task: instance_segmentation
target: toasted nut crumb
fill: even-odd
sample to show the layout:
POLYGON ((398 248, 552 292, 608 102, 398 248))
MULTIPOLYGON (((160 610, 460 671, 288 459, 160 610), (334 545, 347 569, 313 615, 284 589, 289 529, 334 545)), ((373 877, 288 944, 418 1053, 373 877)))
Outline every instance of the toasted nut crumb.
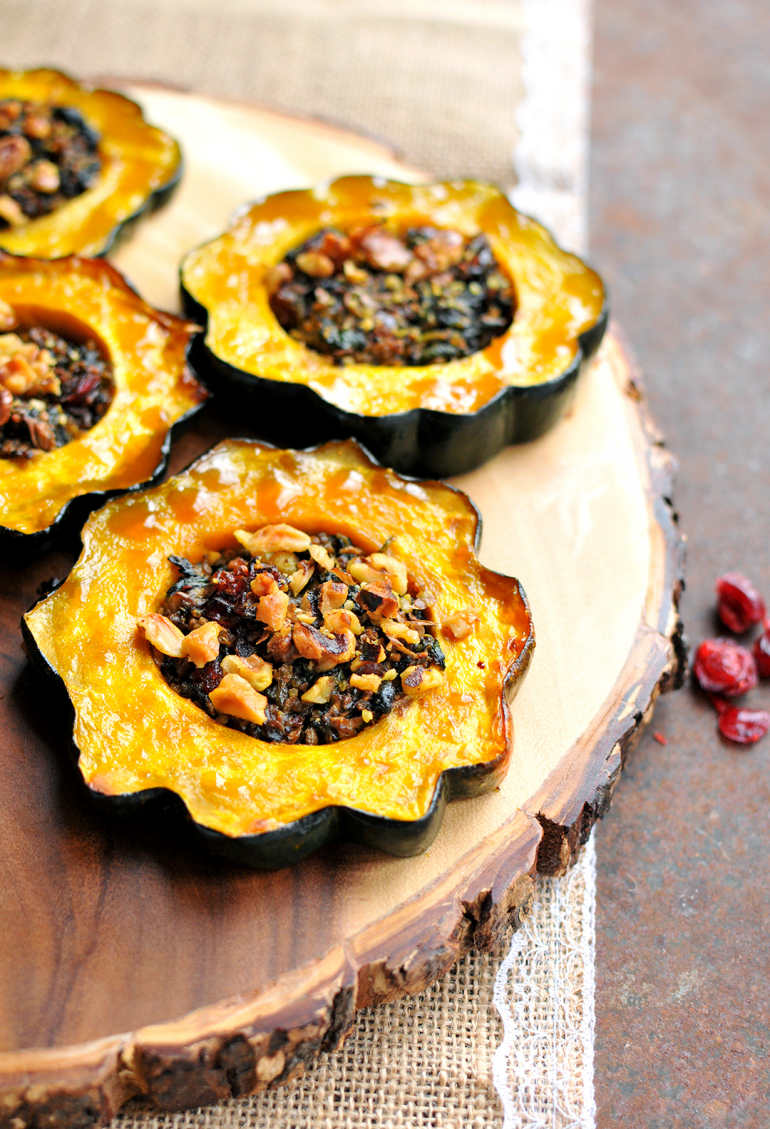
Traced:
POLYGON ((208 622, 196 628, 183 638, 180 651, 180 656, 189 658, 194 664, 199 669, 215 659, 219 653, 219 636, 221 629, 220 625, 214 622, 208 622))
POLYGON ((334 262, 326 255, 321 252, 313 251, 308 251, 298 254, 295 261, 298 268, 305 273, 315 278, 326 278, 331 276, 335 270, 334 262))
POLYGON ((364 629, 358 617, 355 613, 340 609, 341 610, 329 611, 324 616, 324 627, 336 634, 346 631, 351 631, 354 635, 358 636, 364 633, 364 629))
POLYGON ((243 678, 257 691, 264 691, 273 682, 273 665, 261 659, 257 654, 245 658, 235 655, 227 655, 222 661, 222 669, 227 674, 231 673, 236 674, 243 678))
POLYGON ((0 195, 0 218, 4 219, 11 227, 20 226, 27 220, 19 204, 11 197, 7 195, 0 195))
POLYGON ((369 561, 376 570, 387 573, 390 577, 393 590, 397 595, 405 595, 407 591, 407 571, 406 566, 403 562, 388 554, 376 553, 369 556, 369 561))
POLYGON ((274 632, 280 631, 285 621, 289 602, 289 595, 277 590, 259 598, 256 614, 257 620, 264 622, 269 629, 274 632))
POLYGON ((355 688, 363 691, 375 693, 378 691, 382 681, 381 677, 375 674, 368 674, 360 675, 357 673, 352 673, 350 680, 350 685, 355 688))
POLYGON ((401 673, 401 682, 404 692, 410 697, 418 697, 442 685, 445 679, 443 673, 435 668, 425 668, 421 666, 410 666, 401 673))
POLYGON ((349 573, 359 584, 370 583, 375 583, 383 579, 383 571, 375 568, 368 562, 362 559, 355 559, 350 562, 348 569, 349 573))
POLYGON ((268 295, 272 296, 278 291, 283 283, 287 282, 293 278, 293 273, 288 263, 280 262, 268 269, 265 273, 264 280, 268 295))
POLYGON ((260 725, 265 723, 266 717, 267 697, 253 689, 247 680, 235 673, 228 673, 209 695, 212 704, 220 713, 227 714, 260 725))
POLYGON ((335 685, 335 679, 331 676, 323 676, 316 681, 301 697, 302 701, 319 704, 325 704, 329 702, 335 685))
POLYGON ((419 632, 398 621, 390 619, 384 619, 381 623, 382 630, 388 637, 396 639, 403 639, 406 643, 413 644, 419 642, 420 638, 419 632))
POLYGON ((172 657, 180 657, 182 644, 186 636, 166 617, 157 613, 150 613, 139 618, 137 624, 144 632, 148 642, 163 654, 172 657))
POLYGON ((391 681, 395 679, 398 673, 393 669, 389 669, 383 676, 383 681, 391 681))
POLYGON ((300 552, 307 551, 310 546, 310 537, 305 533, 287 524, 266 525, 253 533, 249 533, 243 530, 235 530, 235 537, 253 556, 257 557, 266 553, 283 552, 300 552))
POLYGON ((316 544, 310 544, 308 550, 311 557, 322 568, 329 572, 334 566, 334 560, 323 546, 316 544))
POLYGON ((331 611, 339 609, 344 605, 348 595, 348 588, 345 584, 335 580, 327 580, 321 586, 320 591, 321 595, 320 602, 321 615, 325 617, 331 611))
POLYGON ((258 597, 266 596, 279 590, 278 585, 274 577, 268 573, 259 572, 250 585, 251 591, 258 597))
POLYGON ((314 571, 314 561, 302 560, 298 565, 297 569, 289 578, 289 585, 291 590, 294 595, 298 595, 307 584, 314 571))
POLYGON ((361 714, 362 720, 367 724, 371 722, 374 716, 372 711, 366 709, 362 709, 361 714))
POLYGON ((58 167, 52 162, 48 160, 40 160, 33 167, 30 184, 33 189, 46 194, 56 193, 60 187, 60 176, 58 167))
POLYGON ((442 634, 449 639, 459 641, 470 635, 479 621, 479 616, 467 608, 444 619, 441 626, 442 634))

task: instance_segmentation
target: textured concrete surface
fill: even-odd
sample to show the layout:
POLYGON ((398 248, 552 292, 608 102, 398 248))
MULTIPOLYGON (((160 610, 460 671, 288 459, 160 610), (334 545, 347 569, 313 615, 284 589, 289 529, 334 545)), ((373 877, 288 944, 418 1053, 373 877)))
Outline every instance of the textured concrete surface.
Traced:
MULTIPOLYGON (((652 411, 682 465, 675 499, 690 543, 684 618, 690 642, 718 633, 713 611, 713 581, 729 567, 749 573, 770 600, 770 179, 768 124, 770 101, 770 4, 757 0, 596 0, 591 229, 592 259, 608 280, 613 308, 642 364, 652 411)), ((766 876, 770 841, 770 737, 746 749, 720 741, 710 705, 690 687, 658 705, 653 724, 628 765, 611 812, 598 831, 597 1097, 600 1129, 622 1125, 640 1129, 770 1126, 770 887, 766 876), (669 742, 664 747, 651 736, 657 729, 669 742)), ((749 695, 750 703, 770 708, 770 681, 749 695)))

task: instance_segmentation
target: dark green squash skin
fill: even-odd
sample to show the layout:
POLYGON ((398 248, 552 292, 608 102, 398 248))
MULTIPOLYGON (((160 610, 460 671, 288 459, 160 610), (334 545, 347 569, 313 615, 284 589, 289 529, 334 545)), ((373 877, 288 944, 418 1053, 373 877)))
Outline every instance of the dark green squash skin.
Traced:
MULTIPOLYGON (((328 806, 274 830, 255 835, 232 837, 198 824, 193 820, 180 796, 165 787, 115 795, 104 795, 82 784, 90 799, 100 810, 122 816, 130 816, 149 808, 184 816, 190 823, 197 839, 208 851, 236 865, 259 870, 278 870, 298 862, 325 845, 337 841, 353 842, 399 857, 410 857, 423 853, 433 842, 440 829, 447 803, 455 799, 477 797, 497 788, 505 776, 509 757, 507 752, 490 761, 445 769, 439 776, 428 811, 421 819, 403 821, 341 806, 328 806)), ((55 683, 68 711, 69 745, 75 767, 81 753, 74 739, 75 711, 62 679, 42 654, 23 616, 21 629, 25 650, 33 666, 45 677, 55 683)), ((530 614, 530 631, 520 655, 507 674, 503 690, 507 703, 514 698, 528 670, 535 647, 535 637, 530 614)), ((473 548, 478 556, 481 538, 481 515, 473 503, 468 499, 477 516, 473 548)), ((519 592, 529 614, 530 609, 524 588, 519 584, 519 592)))
POLYGON ((116 250, 132 236, 134 229, 141 220, 149 217, 168 203, 179 186, 184 170, 184 163, 181 159, 176 170, 168 180, 153 191, 138 209, 115 226, 109 234, 102 249, 94 254, 94 258, 104 258, 116 250))
POLYGON ((189 361, 199 379, 224 402, 236 401, 264 437, 280 446, 298 447, 331 439, 355 437, 377 460, 403 474, 427 478, 442 478, 467 473, 491 459, 508 445, 536 440, 558 422, 569 410, 575 398, 578 379, 598 350, 608 324, 609 311, 606 301, 598 320, 578 337, 579 349, 561 376, 539 385, 507 386, 475 413, 457 414, 422 408, 384 416, 364 416, 337 408, 304 384, 273 381, 242 371, 215 355, 204 342, 209 312, 181 285, 184 314, 205 330, 192 343, 189 361))

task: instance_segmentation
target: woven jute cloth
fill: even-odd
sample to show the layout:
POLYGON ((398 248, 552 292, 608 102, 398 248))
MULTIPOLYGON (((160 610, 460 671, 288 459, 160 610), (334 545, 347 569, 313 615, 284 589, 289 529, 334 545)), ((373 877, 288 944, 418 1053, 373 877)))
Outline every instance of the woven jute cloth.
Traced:
POLYGON ((521 72, 518 45, 522 17, 516 0, 205 0, 2 0, 2 65, 18 67, 53 64, 82 77, 113 75, 134 79, 158 80, 203 93, 240 98, 286 112, 339 122, 391 142, 408 163, 443 177, 471 176, 504 184, 512 182, 512 153, 516 139, 515 110, 521 96, 521 72))
MULTIPOLYGON (((566 245, 583 250, 585 189, 585 37, 591 0, 125 0, 0 0, 3 66, 58 66, 81 78, 117 77, 159 81, 199 92, 242 99, 285 112, 340 123, 391 143, 407 163, 443 178, 467 176, 518 186, 516 203, 548 222, 566 245)), ((444 978, 420 996, 359 1013, 356 1027, 340 1052, 322 1057, 293 1085, 208 1109, 161 1115, 135 1102, 120 1115, 122 1129, 427 1129, 506 1128, 590 1129, 592 1125, 593 909, 592 855, 586 854, 567 879, 540 882, 534 912, 505 958, 468 954, 444 978)))

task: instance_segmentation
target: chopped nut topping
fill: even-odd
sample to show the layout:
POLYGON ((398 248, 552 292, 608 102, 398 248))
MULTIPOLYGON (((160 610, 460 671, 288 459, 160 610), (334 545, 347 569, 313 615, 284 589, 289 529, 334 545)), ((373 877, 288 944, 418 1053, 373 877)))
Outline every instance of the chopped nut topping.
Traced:
POLYGON ((257 691, 264 691, 273 682, 273 666, 255 654, 244 658, 237 655, 227 655, 221 662, 222 669, 226 674, 230 673, 237 674, 243 678, 257 691))
MULTIPOLYGON (((29 457, 37 450, 47 451, 66 444, 94 425, 106 412, 112 397, 111 367, 102 357, 94 343, 76 344, 40 327, 0 334, 0 457, 29 457)), ((17 315, 4 301, 0 306, 0 327, 7 329, 17 326, 17 315)))
POLYGON ((98 135, 87 125, 79 111, 72 107, 54 106, 15 99, 0 100, 0 227, 16 227, 30 220, 50 213, 68 200, 80 195, 95 182, 102 165, 98 152, 98 135))
POLYGON ((380 553, 375 553, 370 556, 369 560, 374 569, 388 574, 394 592, 398 595, 404 595, 407 591, 407 572, 405 564, 393 556, 380 553))
POLYGON ((442 633, 448 638, 454 641, 460 641, 470 635, 479 621, 479 616, 467 609, 446 618, 442 621, 442 633))
POLYGON ((182 652, 181 648, 185 637, 178 627, 165 616, 157 613, 151 613, 141 617, 138 621, 138 626, 143 629, 148 642, 164 655, 171 657, 180 657, 182 652))
POLYGON ((194 629, 184 638, 181 646, 180 655, 189 659, 199 670, 219 655, 219 635, 222 629, 218 623, 209 622, 194 629))
POLYGON ((218 686, 210 692, 209 697, 212 704, 217 711, 257 725, 264 725, 266 718, 267 698, 252 687, 247 680, 235 673, 228 673, 222 679, 218 686))
POLYGON ((266 273, 265 282, 274 314, 285 330, 308 347, 332 358, 337 364, 416 365, 443 363, 481 350, 510 326, 515 308, 514 288, 499 267, 485 234, 468 237, 456 231, 423 226, 397 232, 381 223, 343 233, 331 228, 323 228, 266 273))
POLYGON ((410 666, 401 673, 401 682, 404 692, 410 697, 417 697, 437 688, 444 683, 444 676, 442 672, 436 669, 427 669, 421 666, 410 666))
POLYGON ((311 541, 309 535, 287 524, 266 525, 255 532, 250 534, 242 530, 236 530, 235 535, 236 539, 255 557, 265 553, 288 552, 294 553, 308 551, 311 541))
POLYGON ((180 575, 169 589, 157 619, 179 631, 174 655, 156 648, 162 674, 178 693, 193 700, 215 720, 267 741, 317 745, 351 737, 410 697, 428 691, 415 675, 406 687, 398 677, 407 670, 440 671, 445 661, 430 623, 405 570, 407 592, 397 596, 391 582, 399 585, 400 568, 375 569, 371 563, 377 556, 397 560, 384 550, 368 555, 342 536, 322 533, 309 538, 307 550, 296 548, 297 529, 274 526, 253 533, 237 533, 239 543, 262 534, 266 548, 257 557, 244 548, 206 553, 200 565, 179 557, 169 558, 180 575), (280 571, 273 546, 293 536, 292 570, 280 571), (354 577, 361 563, 376 575, 376 583, 359 584, 354 577), (258 699, 247 697, 246 688, 258 699))

